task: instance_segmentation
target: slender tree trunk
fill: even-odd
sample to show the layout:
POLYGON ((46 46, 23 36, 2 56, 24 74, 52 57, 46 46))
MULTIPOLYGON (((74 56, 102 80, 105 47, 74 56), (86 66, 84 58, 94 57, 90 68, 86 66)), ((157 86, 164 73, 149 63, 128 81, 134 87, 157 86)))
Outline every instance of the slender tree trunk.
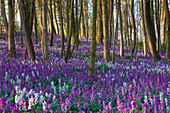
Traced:
MULTIPOLYGON (((153 4, 153 0, 150 0, 150 7, 151 19, 154 21, 151 21, 154 29, 153 30, 154 34, 155 32, 155 25, 154 20, 155 22, 154 13, 155 13, 154 10, 153 4)), ((156 44, 156 37, 154 37, 154 40, 156 44)))
POLYGON ((64 52, 64 35, 63 22, 62 9, 62 7, 61 0, 58 0, 58 4, 57 2, 58 6, 59 15, 60 25, 60 36, 61 34, 62 45, 61 56, 63 56, 64 52))
MULTIPOLYGON (((76 41, 75 41, 71 52, 69 56, 69 60, 71 57, 76 44, 76 42, 78 39, 80 29, 78 28, 80 28, 81 20, 82 16, 81 18, 83 11, 83 0, 80 0, 81 7, 80 12, 80 16, 77 23, 78 27, 77 25, 77 30, 76 34, 77 32, 76 37, 76 41)), ((78 48, 78 47, 77 46, 77 48, 78 48)))
POLYGON ((53 27, 53 15, 52 4, 52 0, 50 0, 50 17, 51 21, 49 22, 51 22, 51 26, 49 27, 51 27, 50 40, 50 46, 53 46, 53 30, 54 32, 53 27))
POLYGON ((165 43, 166 31, 165 33, 166 29, 166 22, 165 11, 164 2, 162 2, 161 16, 161 44, 165 44, 165 43))
POLYGON ((60 34, 59 29, 59 27, 56 15, 56 6, 55 1, 53 1, 54 3, 54 17, 55 21, 58 34, 59 35, 60 34))
POLYGON ((132 0, 130 1, 130 5, 131 9, 130 7, 131 13, 131 21, 133 28, 133 35, 134 33, 133 37, 134 39, 133 40, 133 44, 131 48, 131 55, 133 55, 135 49, 136 43, 136 28, 134 14, 134 0, 132 0))
POLYGON ((157 33, 156 31, 157 35, 157 50, 159 54, 160 48, 161 50, 160 45, 161 44, 160 37, 160 16, 159 11, 160 13, 159 9, 160 11, 159 0, 154 1, 157 2, 155 4, 156 18, 156 25, 157 33))
POLYGON ((164 0, 164 2, 165 6, 164 4, 166 16, 167 24, 168 31, 167 32, 167 38, 166 51, 166 59, 170 59, 170 14, 168 5, 168 1, 166 0, 164 0))
POLYGON ((8 37, 8 23, 6 15, 6 13, 5 8, 6 10, 5 5, 5 0, 1 0, 1 14, 3 18, 3 21, 5 29, 5 35, 6 33, 5 37, 7 38, 5 38, 7 41, 8 37))
POLYGON ((102 15, 103 11, 102 13, 102 5, 101 0, 98 0, 97 3, 97 7, 99 10, 97 12, 97 44, 101 44, 102 43, 103 45, 103 28, 102 15))
MULTIPOLYGON (((116 15, 115 13, 116 20, 114 21, 116 21, 115 32, 113 42, 113 47, 112 60, 112 64, 114 64, 115 60, 114 61, 115 57, 115 45, 118 34, 118 23, 119 9, 119 5, 116 5, 115 8, 116 15)), ((114 3, 117 4, 117 0, 113 0, 116 2, 114 3)))
POLYGON ((85 0, 85 10, 86 14, 85 12, 86 17, 85 15, 86 20, 85 18, 86 22, 86 37, 88 43, 89 31, 89 27, 88 23, 89 19, 88 12, 88 2, 89 1, 85 0))
POLYGON ((35 40, 35 44, 39 43, 38 42, 38 41, 37 37, 38 39, 37 34, 37 15, 35 10, 34 24, 34 32, 35 40))
POLYGON ((104 40, 104 52, 103 57, 105 61, 110 61, 110 46, 109 35, 108 31, 109 33, 108 28, 108 19, 107 21, 108 17, 108 13, 107 6, 108 0, 102 0, 102 5, 103 19, 103 26, 104 40))
POLYGON ((69 29, 70 25, 69 27, 70 23, 69 25, 69 18, 70 20, 69 15, 70 4, 68 3, 70 3, 69 0, 66 0, 66 19, 67 23, 66 24, 67 28, 66 32, 67 30, 66 34, 67 32, 66 36, 67 34, 67 41, 69 38, 69 31, 70 33, 69 29))
POLYGON ((33 19, 35 12, 34 2, 36 1, 32 0, 29 0, 29 2, 26 0, 19 0, 19 4, 21 8, 20 12, 23 19, 23 23, 24 35, 25 33, 24 39, 26 44, 26 48, 28 53, 29 58, 33 60, 34 61, 36 59, 34 50, 31 37, 32 33, 33 23, 33 19))
POLYGON ((93 73, 94 71, 95 62, 96 50, 96 27, 97 13, 97 0, 93 0, 93 20, 92 31, 92 35, 91 50, 90 58, 89 69, 89 74, 93 73))
POLYGON ((120 57, 124 56, 124 48, 123 35, 122 23, 122 19, 121 8, 121 2, 122 1, 118 0, 119 2, 118 1, 119 9, 119 15, 120 29, 120 57))
POLYGON ((42 4, 43 14, 42 12, 43 16, 42 14, 43 20, 43 29, 42 33, 43 31, 42 40, 42 47, 43 61, 44 63, 47 59, 48 61, 48 44, 47 29, 47 1, 46 0, 42 0, 42 4))
POLYGON ((14 14, 14 7, 15 3, 14 5, 14 0, 8 0, 8 11, 9 25, 8 23, 9 27, 8 25, 9 30, 8 34, 9 32, 8 41, 8 48, 10 52, 10 56, 13 58, 17 57, 16 56, 15 44, 14 39, 14 29, 13 31, 14 27, 14 19, 13 19, 15 15, 14 14))
POLYGON ((144 53, 144 57, 147 57, 147 51, 146 40, 147 36, 146 31, 144 20, 144 15, 143 11, 144 13, 143 6, 143 0, 140 0, 140 13, 143 27, 143 45, 144 53))
POLYGON ((22 45, 23 43, 23 21, 20 16, 20 41, 22 45))
POLYGON ((151 53, 154 60, 158 59, 162 59, 161 58, 157 50, 156 49, 155 36, 156 38, 154 31, 154 29, 152 23, 153 19, 152 21, 150 10, 150 1, 149 0, 145 0, 144 3, 144 16, 146 31, 148 39, 148 41, 151 53))
POLYGON ((114 0, 110 0, 110 15, 109 20, 110 18, 109 23, 109 39, 110 37, 109 41, 110 39, 109 43, 110 41, 110 45, 111 47, 112 35, 113 34, 112 31, 113 31, 112 28, 114 26, 113 19, 113 6, 114 0))
POLYGON ((70 11, 71 9, 70 16, 71 23, 70 26, 71 24, 70 28, 71 26, 70 30, 69 39, 67 41, 67 47, 66 52, 64 58, 64 59, 67 64, 69 57, 71 45, 71 40, 72 32, 74 32, 73 28, 74 30, 74 0, 71 0, 71 8, 70 11))

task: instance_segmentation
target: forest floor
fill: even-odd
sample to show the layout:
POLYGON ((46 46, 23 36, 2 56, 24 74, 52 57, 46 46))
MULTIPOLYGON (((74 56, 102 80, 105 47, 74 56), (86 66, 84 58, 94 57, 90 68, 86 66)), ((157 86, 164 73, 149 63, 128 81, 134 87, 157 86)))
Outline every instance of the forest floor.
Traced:
MULTIPOLYGON (((165 53, 160 53, 162 59, 154 62, 149 51, 148 52, 148 57, 143 57, 143 50, 138 49, 135 57, 130 57, 130 49, 125 49, 125 56, 122 58, 119 57, 119 40, 116 40, 116 52, 115 63, 113 66, 111 62, 106 62, 102 59, 103 53, 103 45, 97 45, 96 56, 95 70, 94 74, 88 75, 88 70, 90 54, 90 47, 91 41, 87 42, 83 37, 78 50, 75 49, 71 59, 66 64, 61 55, 61 41, 59 36, 54 36, 54 44, 51 48, 49 45, 49 60, 45 63, 42 62, 42 51, 40 41, 40 39, 38 44, 34 44, 34 48, 36 55, 36 62, 29 61, 28 55, 26 60, 24 60, 24 44, 21 44, 19 38, 15 36, 15 39, 17 58, 11 59, 7 48, 8 42, 0 39, 0 111, 11 112, 43 112, 78 112, 87 113, 94 112, 92 113, 100 112, 108 113, 117 112, 122 112, 126 113, 130 112, 134 112, 138 113, 143 112, 163 112, 167 113, 170 112, 170 60, 165 60, 165 53)), ((67 45, 65 42, 65 49, 67 45)))

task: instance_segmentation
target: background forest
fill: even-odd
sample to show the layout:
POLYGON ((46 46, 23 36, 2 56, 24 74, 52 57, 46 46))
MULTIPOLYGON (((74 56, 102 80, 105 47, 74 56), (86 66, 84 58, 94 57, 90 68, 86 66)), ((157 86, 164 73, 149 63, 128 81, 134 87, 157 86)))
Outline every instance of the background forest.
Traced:
POLYGON ((166 113, 170 113, 170 21, 170 2, 167 0, 0 0, 0 112, 6 113, 7 112, 11 113, 28 112, 32 113, 36 112, 75 113, 110 113, 121 112, 126 113, 130 112, 139 113, 158 113, 162 112, 166 113))

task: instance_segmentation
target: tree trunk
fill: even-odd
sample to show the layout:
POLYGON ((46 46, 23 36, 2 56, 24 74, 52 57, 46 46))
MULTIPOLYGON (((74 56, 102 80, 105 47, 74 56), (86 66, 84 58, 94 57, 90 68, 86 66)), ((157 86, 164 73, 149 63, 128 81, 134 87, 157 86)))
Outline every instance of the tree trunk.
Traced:
POLYGON ((42 5, 43 13, 42 18, 43 16, 43 29, 42 33, 43 31, 42 40, 42 47, 43 61, 44 63, 48 58, 48 44, 47 29, 47 1, 46 0, 42 0, 42 5))
POLYGON ((145 0, 144 3, 144 18, 146 30, 147 35, 148 39, 148 41, 151 53, 154 60, 158 59, 162 59, 161 58, 157 50, 156 49, 155 36, 156 38, 154 31, 154 29, 152 23, 153 19, 152 21, 150 10, 150 1, 149 0, 145 0))
POLYGON ((108 0, 102 0, 102 5, 103 19, 103 26, 104 40, 104 50, 103 57, 105 61, 110 61, 110 43, 109 38, 108 23, 108 19, 107 21, 108 17, 108 13, 107 6, 108 0))
POLYGON ((70 52, 71 44, 71 40, 72 32, 74 32, 73 28, 74 30, 74 0, 71 0, 71 7, 70 11, 71 9, 70 16, 71 23, 70 26, 71 27, 70 30, 69 39, 67 41, 67 47, 66 52, 64 58, 64 59, 67 64, 70 52))
POLYGON ((8 23, 9 27, 8 25, 9 30, 8 34, 9 32, 8 41, 8 48, 10 52, 10 56, 13 58, 17 57, 16 56, 15 46, 14 37, 14 29, 13 31, 14 27, 14 19, 13 19, 15 15, 14 14, 14 7, 15 3, 14 5, 14 0, 8 0, 8 11, 9 25, 8 23))
POLYGON ((97 12, 97 0, 93 0, 93 20, 92 31, 92 35, 91 50, 90 58, 89 69, 89 74, 93 73, 94 71, 95 62, 96 50, 96 26, 97 12))
POLYGON ((3 18, 3 21, 5 29, 5 32, 6 36, 5 34, 6 38, 5 38, 7 41, 8 37, 8 24, 5 10, 6 9, 5 6, 5 0, 1 0, 1 14, 3 18))
POLYGON ((58 6, 59 15, 60 25, 60 34, 62 42, 62 46, 61 55, 62 57, 64 53, 64 35, 63 22, 62 9, 62 7, 61 0, 58 0, 58 4, 57 2, 58 6))
POLYGON ((51 27, 50 40, 50 46, 53 46, 53 30, 54 32, 53 27, 53 15, 52 4, 52 0, 50 0, 50 21, 51 19, 50 23, 51 21, 51 26, 49 27, 51 27))
POLYGON ((38 41, 37 37, 38 39, 37 34, 37 15, 35 10, 34 24, 34 32, 35 40, 35 44, 39 43, 38 42, 38 41))
POLYGON ((160 47, 161 42, 160 37, 160 13, 159 15, 160 9, 159 0, 154 1, 157 2, 155 4, 156 18, 156 25, 157 33, 156 31, 157 35, 157 48, 158 54, 161 48, 160 47))
POLYGON ((120 57, 124 56, 124 48, 123 35, 122 23, 122 19, 121 8, 121 2, 122 1, 118 0, 119 2, 118 1, 119 9, 119 15, 120 29, 120 57))
POLYGON ((136 28, 134 14, 134 0, 132 0, 130 1, 130 5, 131 9, 130 7, 131 13, 131 21, 133 28, 133 35, 134 33, 133 37, 134 39, 133 40, 133 44, 131 48, 131 55, 133 55, 135 49, 136 43, 136 28))
POLYGON ((66 19, 67 23, 66 21, 67 31, 66 29, 67 33, 66 31, 67 35, 66 33, 67 37, 67 41, 69 37, 69 31, 70 33, 69 28, 70 26, 69 21, 70 17, 69 19, 69 14, 70 4, 69 0, 66 0, 66 19))
POLYGON ((89 1, 85 0, 85 15, 86 29, 86 38, 88 43, 89 31, 89 27, 88 23, 89 19, 88 12, 88 2, 89 1))
MULTIPOLYGON (((116 5, 115 8, 116 14, 115 15, 116 19, 115 22, 116 20, 115 32, 113 42, 113 47, 112 60, 112 64, 114 64, 115 60, 114 61, 115 57, 115 45, 118 34, 118 23, 119 9, 119 5, 116 5)), ((115 4, 117 4, 117 0, 115 0, 115 4)))
POLYGON ((56 6, 55 1, 53 1, 54 3, 54 17, 56 25, 58 36, 60 33, 59 34, 59 29, 58 22, 56 16, 56 6))
POLYGON ((23 19, 23 23, 24 35, 25 33, 24 39, 26 44, 26 48, 28 53, 29 58, 33 60, 34 61, 36 59, 34 50, 31 37, 32 33, 33 23, 33 19, 35 11, 34 2, 36 1, 32 0, 29 0, 29 2, 26 0, 19 0, 19 4, 21 8, 20 12, 23 19))
POLYGON ((97 44, 101 44, 102 43, 103 45, 103 28, 102 15, 102 5, 101 0, 98 0, 97 3, 97 7, 99 10, 97 12, 97 44))
POLYGON ((167 38, 166 51, 166 59, 170 59, 170 14, 168 5, 168 1, 166 0, 164 0, 164 2, 165 6, 164 4, 166 16, 167 24, 168 31, 167 32, 167 38))
POLYGON ((109 39, 110 37, 109 41, 110 39, 109 43, 110 41, 110 45, 111 47, 112 35, 113 34, 112 31, 114 30, 112 30, 114 26, 113 19, 113 6, 114 0, 110 0, 110 15, 109 20, 110 18, 109 23, 109 39))
POLYGON ((144 57, 147 57, 147 51, 146 40, 147 36, 146 31, 144 20, 144 15, 143 4, 143 0, 140 0, 140 13, 143 27, 143 45, 144 53, 144 57))
POLYGON ((162 2, 161 16, 161 44, 165 44, 165 43, 166 31, 165 33, 166 29, 166 24, 165 11, 164 2, 162 2))

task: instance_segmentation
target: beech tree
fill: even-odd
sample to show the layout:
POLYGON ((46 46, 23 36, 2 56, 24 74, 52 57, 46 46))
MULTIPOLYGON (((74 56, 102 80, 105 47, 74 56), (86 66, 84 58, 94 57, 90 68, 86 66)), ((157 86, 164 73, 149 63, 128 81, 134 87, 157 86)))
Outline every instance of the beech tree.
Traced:
POLYGON ((3 21, 5 29, 5 35, 6 39, 5 37, 6 41, 8 38, 8 23, 6 15, 5 6, 5 0, 0 0, 1 4, 1 14, 3 18, 3 21))
POLYGON ((154 28, 152 24, 152 20, 153 21, 151 17, 150 8, 150 1, 149 0, 145 0, 144 3, 144 18, 146 30, 147 35, 148 39, 149 46, 152 56, 154 60, 158 59, 162 59, 161 58, 157 50, 156 49, 155 37, 157 37, 155 35, 154 28))
POLYGON ((43 16, 42 14, 43 22, 43 32, 42 30, 43 33, 41 43, 42 43, 42 47, 43 61, 45 62, 48 58, 48 44, 47 29, 47 1, 46 0, 42 0, 42 5, 43 9, 42 7, 43 11, 43 16))
POLYGON ((167 33, 167 39, 166 52, 166 59, 170 59, 170 14, 168 5, 168 1, 167 0, 163 0, 164 2, 165 11, 166 15, 167 25, 168 30, 167 33))
POLYGON ((95 60, 96 52, 96 27, 97 13, 97 0, 93 0, 93 20, 92 31, 92 35, 91 50, 90 57, 89 70, 89 74, 93 73, 94 71, 95 60))
POLYGON ((103 51, 104 49, 103 57, 105 61, 110 61, 110 43, 109 38, 108 23, 108 19, 107 21, 108 17, 108 11, 107 13, 108 9, 107 8, 108 0, 102 0, 102 5, 103 19, 103 26, 104 40, 104 47, 103 51))
POLYGON ((28 55, 30 59, 34 60, 36 59, 34 50, 32 40, 31 38, 33 26, 33 19, 35 12, 34 0, 19 0, 19 4, 21 8, 20 13, 22 14, 19 14, 23 17, 21 17, 23 20, 24 37, 25 43, 25 47, 26 45, 25 49, 27 50, 28 55))
POLYGON ((13 19, 15 15, 14 14, 14 4, 15 6, 14 2, 15 4, 14 0, 8 0, 8 16, 9 20, 8 29, 9 30, 8 33, 9 33, 8 36, 8 48, 10 52, 10 56, 13 58, 17 57, 16 56, 15 44, 14 39, 14 19, 13 19))

